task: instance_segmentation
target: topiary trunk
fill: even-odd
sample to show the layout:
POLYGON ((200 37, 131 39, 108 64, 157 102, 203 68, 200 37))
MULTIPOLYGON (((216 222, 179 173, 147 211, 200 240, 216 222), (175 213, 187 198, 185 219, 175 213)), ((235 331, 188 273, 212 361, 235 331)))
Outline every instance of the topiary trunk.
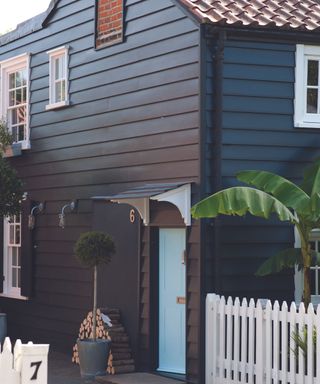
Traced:
POLYGON ((97 265, 95 265, 94 268, 94 283, 93 290, 94 288, 93 295, 93 340, 96 341, 96 322, 97 304, 97 265))

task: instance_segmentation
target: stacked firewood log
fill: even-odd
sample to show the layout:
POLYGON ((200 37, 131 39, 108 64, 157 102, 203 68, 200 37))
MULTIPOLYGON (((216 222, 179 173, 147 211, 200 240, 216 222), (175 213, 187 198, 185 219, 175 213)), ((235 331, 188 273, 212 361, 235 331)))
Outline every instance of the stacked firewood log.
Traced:
MULTIPOLYGON (((135 371, 135 366, 129 342, 129 338, 121 321, 120 311, 116 309, 103 308, 105 309, 98 309, 96 318, 97 326, 97 338, 104 339, 108 339, 112 341, 108 362, 107 372, 113 375, 119 373, 127 373, 135 371)), ((78 335, 79 339, 92 338, 93 315, 91 311, 81 323, 78 335)), ((79 364, 79 357, 77 347, 75 343, 73 350, 72 362, 78 364, 79 364)))

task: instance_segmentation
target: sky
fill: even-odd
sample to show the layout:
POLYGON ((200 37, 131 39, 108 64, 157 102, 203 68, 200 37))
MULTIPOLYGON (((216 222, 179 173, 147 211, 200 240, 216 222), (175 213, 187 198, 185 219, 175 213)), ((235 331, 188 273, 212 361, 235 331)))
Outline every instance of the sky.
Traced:
POLYGON ((51 0, 0 0, 0 33, 4 33, 10 30, 14 29, 17 24, 30 18, 46 10, 51 0))

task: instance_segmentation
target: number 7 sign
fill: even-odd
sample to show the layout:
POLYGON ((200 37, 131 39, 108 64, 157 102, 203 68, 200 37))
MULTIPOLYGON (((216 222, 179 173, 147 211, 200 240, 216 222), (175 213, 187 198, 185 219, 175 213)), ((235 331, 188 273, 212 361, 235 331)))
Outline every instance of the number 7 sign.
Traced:
POLYGON ((42 345, 29 343, 21 345, 21 384, 47 384, 48 376, 48 357, 49 345, 42 345))

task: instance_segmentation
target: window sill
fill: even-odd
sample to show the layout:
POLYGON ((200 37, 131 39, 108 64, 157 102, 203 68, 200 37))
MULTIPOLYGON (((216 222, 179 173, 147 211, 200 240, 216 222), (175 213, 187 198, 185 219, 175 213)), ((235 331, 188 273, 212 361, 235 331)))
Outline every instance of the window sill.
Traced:
POLYGON ((66 107, 70 105, 70 103, 68 100, 66 101, 55 103, 50 104, 46 105, 45 110, 49 110, 58 109, 66 107))
POLYGON ((26 301, 30 299, 27 297, 15 294, 4 293, 0 293, 0 297, 13 299, 26 301))
POLYGON ((295 127, 298 128, 312 128, 319 129, 320 127, 320 122, 309 122, 301 121, 299 122, 295 122, 295 127))

